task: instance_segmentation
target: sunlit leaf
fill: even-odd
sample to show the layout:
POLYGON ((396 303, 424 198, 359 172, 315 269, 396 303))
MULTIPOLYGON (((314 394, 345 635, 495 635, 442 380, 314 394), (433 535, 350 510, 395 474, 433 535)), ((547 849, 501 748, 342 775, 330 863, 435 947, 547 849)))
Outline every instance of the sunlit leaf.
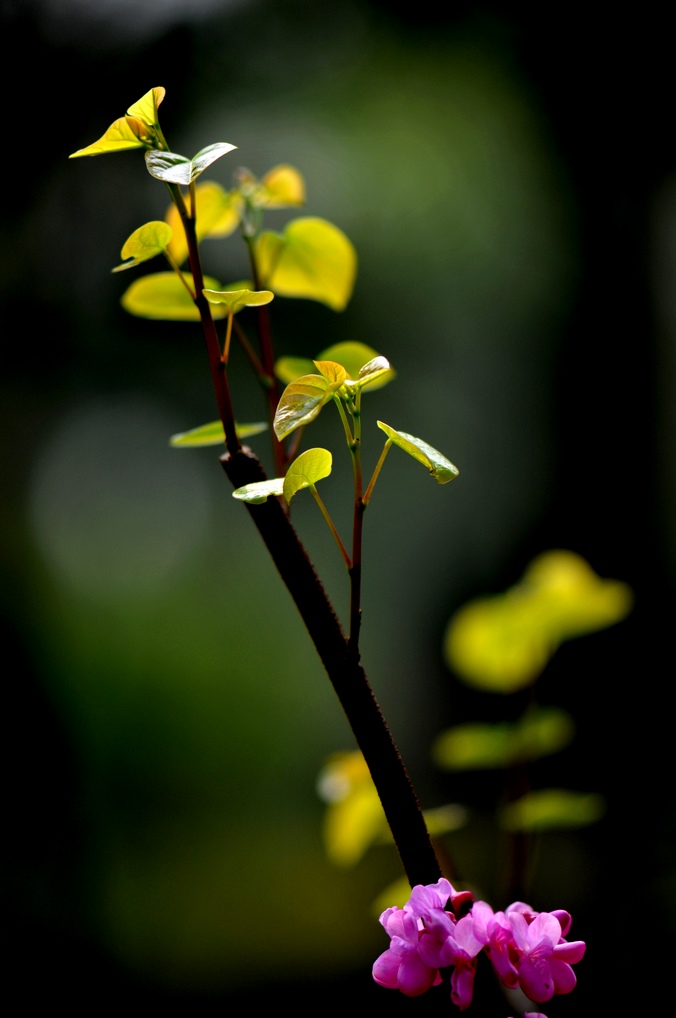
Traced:
MULTIPOLYGON (((181 433, 171 436, 170 445, 174 447, 200 447, 221 445, 226 441, 222 421, 218 420, 181 433)), ((267 430, 268 425, 262 421, 248 424, 242 424, 236 423, 236 434, 241 439, 250 437, 267 430)))
POLYGON ((145 224, 132 233, 125 243, 121 251, 121 257, 129 260, 111 270, 115 273, 139 264, 159 254, 168 246, 173 232, 171 227, 163 221, 153 221, 145 224))
POLYGON ((151 176, 166 183, 188 186, 215 161, 236 148, 236 146, 226 143, 214 143, 201 150, 191 159, 178 154, 155 149, 146 153, 146 164, 151 176))
POLYGON ((357 260, 355 249, 345 234, 331 223, 316 217, 304 217, 289 222, 283 233, 265 232, 260 235, 255 249, 262 284, 282 296, 312 299, 323 303, 337 311, 343 310, 351 297, 356 276, 357 260))
POLYGON ((377 425, 388 437, 392 442, 427 468, 436 481, 440 484, 446 483, 457 477, 459 472, 456 467, 439 452, 422 440, 406 433, 398 431, 378 420, 377 425))
POLYGON ((376 356, 361 367, 356 377, 347 383, 350 388, 361 389, 370 386, 375 382, 380 381, 381 385, 384 384, 385 375, 388 382, 391 378, 393 373, 388 360, 382 356, 376 356))
MULTIPOLYGON (((356 379, 364 366, 379 356, 375 350, 368 346, 359 342, 346 341, 333 345, 318 353, 317 360, 335 361, 344 367, 349 379, 356 379)), ((275 372, 279 380, 287 384, 302 375, 312 372, 315 362, 309 358, 289 357, 282 357, 275 363, 275 372)), ((396 376, 396 372, 390 366, 389 371, 376 375, 363 384, 363 388, 370 391, 383 387, 396 376)))
POLYGON ((574 721, 564 710, 552 707, 532 709, 516 722, 486 723, 469 723, 453 727, 439 734, 433 743, 432 750, 433 759, 440 768, 455 771, 475 769, 506 768, 518 762, 532 761, 559 751, 569 744, 574 736, 574 721))
POLYGON ((300 377, 286 387, 278 404, 273 423, 275 434, 280 441, 299 427, 308 424, 318 416, 323 406, 331 399, 333 394, 340 386, 341 382, 330 382, 324 375, 311 374, 300 377))
POLYGON ((600 820, 606 809, 605 801, 601 795, 594 793, 581 793, 566 789, 552 788, 530 792, 520 799, 502 808, 500 815, 500 823, 505 829, 515 831, 540 831, 549 829, 576 828, 587 826, 600 820))
MULTIPOLYGON (((200 321, 199 312, 188 292, 175 273, 171 271, 144 276, 137 280, 126 290, 121 299, 122 306, 131 314, 138 317, 152 319, 180 321, 200 321)), ((224 318, 229 313, 224 305, 215 305, 212 312, 214 318, 224 318)), ((212 289, 217 290, 221 287, 218 281, 206 276, 204 282, 212 289)))
POLYGON ((336 383, 338 387, 347 379, 347 373, 344 367, 335 361, 327 360, 315 360, 314 365, 320 373, 331 383, 336 383))
POLYGON ((447 662, 463 681, 480 689, 508 693, 524 688, 537 679, 563 640, 607 627, 623 619, 631 610, 633 598, 630 588, 623 582, 599 579, 584 559, 571 551, 553 550, 538 556, 529 566, 520 582, 503 594, 475 599, 458 610, 448 624, 444 638, 444 651, 447 662))
POLYGON ((332 468, 332 455, 328 450, 321 448, 311 448, 299 455, 290 465, 284 479, 283 494, 288 504, 298 492, 313 485, 318 481, 330 475, 332 468))
MULTIPOLYGON (((198 242, 210 237, 216 238, 228 236, 234 232, 240 222, 241 200, 238 195, 227 191, 215 181, 204 181, 195 185, 196 233, 198 242)), ((174 235, 168 249, 169 253, 180 266, 188 256, 188 250, 185 234, 177 207, 172 203, 169 207, 164 219, 174 229, 174 235)))
POLYGON ((129 107, 127 111, 128 115, 138 118, 147 125, 152 126, 158 126, 158 108, 165 96, 166 92, 165 88, 161 87, 154 87, 145 94, 140 100, 129 107))
POLYGON ((297 206, 302 206, 305 202, 305 184, 302 175, 293 166, 282 164, 271 169, 263 178, 261 182, 261 191, 260 204, 268 208, 273 209, 297 206))
POLYGON ((270 291, 253 291, 246 288, 230 291, 216 291, 208 289, 203 290, 204 295, 211 304, 221 304, 234 313, 246 307, 266 305, 272 301, 274 294, 270 291))
POLYGON ((152 140, 152 133, 144 129, 157 127, 157 109, 165 94, 165 88, 155 87, 127 110, 128 116, 119 118, 113 122, 102 137, 94 143, 71 154, 69 158, 102 154, 147 146, 152 140))
POLYGON ((318 791, 321 798, 328 803, 323 822, 323 839, 328 859, 337 866, 348 867, 356 864, 368 848, 388 827, 383 809, 369 771, 360 751, 332 754, 318 777, 318 791))
POLYGON ((235 489, 232 494, 234 498, 251 504, 258 504, 267 501, 267 498, 273 496, 281 496, 283 493, 284 478, 275 478, 273 479, 252 483, 235 489))

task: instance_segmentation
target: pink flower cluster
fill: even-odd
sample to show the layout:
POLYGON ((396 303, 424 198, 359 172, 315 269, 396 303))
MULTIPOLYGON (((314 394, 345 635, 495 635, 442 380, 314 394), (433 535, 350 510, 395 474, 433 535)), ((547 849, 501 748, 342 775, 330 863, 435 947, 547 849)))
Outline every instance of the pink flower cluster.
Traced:
POLYGON ((572 921, 569 913, 559 910, 548 913, 536 913, 525 903, 515 902, 503 912, 494 912, 486 902, 475 901, 471 892, 455 890, 447 878, 441 878, 436 884, 416 885, 403 909, 394 906, 383 912, 379 920, 390 937, 390 946, 373 964, 373 978, 382 986, 399 990, 409 996, 417 996, 442 982, 440 970, 451 966, 451 999, 462 1011, 469 1006, 472 999, 477 958, 482 951, 487 954, 499 979, 508 987, 519 987, 530 1000, 539 1003, 549 1001, 554 995, 570 993, 577 983, 571 966, 584 956, 585 942, 565 940, 572 921))

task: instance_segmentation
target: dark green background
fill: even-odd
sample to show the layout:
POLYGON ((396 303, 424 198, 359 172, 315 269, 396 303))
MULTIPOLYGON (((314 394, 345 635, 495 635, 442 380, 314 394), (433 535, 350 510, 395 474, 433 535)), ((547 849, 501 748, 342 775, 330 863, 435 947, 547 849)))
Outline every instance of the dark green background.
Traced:
MULTIPOLYGON (((549 1016, 646 1009, 660 992, 659 967, 673 933, 673 755, 670 751, 674 572, 674 344, 676 333, 676 163, 673 138, 673 56, 668 25, 643 9, 629 19, 580 6, 528 15, 520 5, 466 3, 438 11, 404 4, 279 2, 187 4, 184 17, 154 3, 3 2, 4 167, 2 231, 2 629, 5 649, 7 994, 19 991, 27 1009, 56 1003, 97 1012, 138 1003, 197 1015, 236 1006, 382 1006, 413 1013, 451 1008, 439 995, 415 1002, 373 986, 369 966, 387 943, 370 909, 375 896, 401 872, 394 848, 376 846, 352 872, 332 869, 322 851, 316 777, 328 753, 353 746, 353 739, 292 604, 220 470, 216 450, 171 451, 168 436, 216 417, 201 336, 193 327, 131 319, 118 304, 134 274, 110 275, 125 238, 142 222, 163 216, 168 200, 137 152, 68 162, 153 85, 167 88, 160 120, 171 147, 187 155, 217 140, 238 146, 208 174, 228 188, 240 164, 260 175, 278 162, 295 164, 307 179, 307 214, 323 216, 346 230, 361 260, 354 298, 340 316, 312 302, 276 300, 273 313, 277 351, 310 356, 341 338, 363 341, 387 355, 399 373, 396 383, 364 400, 372 417, 367 464, 378 454, 376 417, 428 440, 460 467, 458 481, 438 489, 413 462, 391 453, 365 524, 364 663, 425 807, 460 801, 472 807, 472 822, 450 845, 465 873, 498 908, 500 844, 490 820, 500 787, 492 776, 451 778, 435 770, 428 751, 434 735, 456 721, 507 717, 513 702, 468 690, 448 671, 441 654, 444 625, 466 599, 507 589, 538 552, 556 547, 578 551, 599 575, 630 583, 637 603, 625 623, 563 646, 540 681, 539 699, 568 708, 579 725, 574 746, 539 766, 533 781, 602 793, 609 809, 594 828, 543 837, 533 878, 532 905, 573 911, 572 935, 589 941, 575 996, 546 1005, 549 1016), (654 972, 657 990, 633 982, 636 954, 654 972)), ((341 612, 347 604, 343 568, 310 503, 299 500, 295 518, 341 612)), ((205 268, 225 283, 247 274, 240 241, 205 243, 205 268)), ((239 420, 261 418, 259 394, 236 358, 233 371, 239 420)), ((312 441, 340 451, 338 421, 323 415, 312 441)), ((344 528, 339 462, 325 494, 344 528)))

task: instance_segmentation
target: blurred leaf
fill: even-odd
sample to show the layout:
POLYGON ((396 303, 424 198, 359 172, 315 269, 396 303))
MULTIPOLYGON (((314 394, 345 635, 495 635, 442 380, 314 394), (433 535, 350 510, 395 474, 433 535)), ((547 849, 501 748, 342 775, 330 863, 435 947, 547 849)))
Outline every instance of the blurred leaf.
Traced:
POLYGON ((446 483, 457 477, 459 472, 454 465, 435 449, 422 440, 406 433, 397 431, 381 421, 377 421, 378 426, 388 437, 392 442, 427 468, 436 481, 440 484, 446 483))
POLYGON ((619 621, 631 611, 633 596, 630 588, 622 582, 601 580, 581 557, 573 552, 556 550, 539 555, 526 571, 521 582, 503 594, 477 599, 460 608, 449 622, 444 639, 444 651, 447 662, 463 681, 480 689, 509 693, 525 687, 536 679, 563 640, 606 627, 619 621))
POLYGON ((121 258, 130 259, 112 270, 114 272, 118 272, 141 263, 163 252, 170 242, 173 231, 170 225, 162 221, 153 221, 145 224, 132 233, 125 243, 121 251, 121 258))
POLYGON ((375 918, 379 918, 382 913, 389 908, 395 906, 402 909, 411 895, 411 887, 407 878, 404 876, 399 878, 385 887, 372 904, 371 913, 375 918))
POLYGON ((351 297, 356 276, 357 260, 355 249, 344 233, 329 222, 317 217, 304 217, 289 222, 283 233, 263 232, 257 240, 256 251, 259 273, 264 285, 282 296, 311 299, 324 303, 336 311, 343 310, 351 297))
POLYGON ((348 867, 356 864, 368 848, 388 827, 383 809, 364 758, 360 751, 334 753, 328 760, 318 777, 318 791, 321 798, 328 803, 323 822, 323 842, 328 859, 337 866, 348 867))
POLYGON ((260 204, 271 209, 276 209, 294 206, 302 206, 305 202, 305 185, 303 177, 293 166, 281 164, 271 169, 263 178, 261 184, 260 204))
POLYGON ((166 183, 171 183, 183 186, 188 186, 213 163, 226 154, 234 150, 236 146, 226 143, 215 143, 202 149, 191 159, 175 153, 154 149, 147 152, 145 157, 148 170, 153 177, 166 183))
POLYGON ((203 290, 204 295, 211 304, 224 304, 228 310, 234 313, 246 307, 266 305, 272 301, 274 294, 270 291, 253 291, 247 288, 234 290, 218 291, 207 289, 203 290))
MULTIPOLYGON (((228 236, 234 232, 240 222, 241 200, 238 195, 227 191, 218 183, 211 181, 205 181, 195 185, 196 233, 198 242, 210 237, 216 238, 228 236)), ((182 223, 177 207, 172 203, 167 210, 164 220, 174 229, 174 235, 168 249, 169 253, 179 266, 188 258, 188 248, 182 223)))
MULTIPOLYGON (((200 322, 199 312, 193 300, 175 272, 169 271, 145 276, 137 280, 126 290, 121 299, 123 308, 134 316, 151 319, 200 322)), ((217 319, 227 317, 228 311, 224 305, 214 305, 212 311, 213 317, 217 319)), ((219 281, 206 276, 204 281, 211 289, 220 290, 219 281)))
MULTIPOLYGON (((225 441, 224 429, 221 421, 217 420, 190 430, 186 432, 173 435, 170 439, 170 446, 175 447, 200 447, 222 445, 225 441)), ((236 424, 236 434, 241 440, 265 431, 269 425, 262 422, 248 424, 236 424)))
POLYGON ((273 423, 275 434, 280 441, 299 427, 309 424, 317 417, 325 403, 329 401, 343 381, 329 381, 325 376, 318 374, 309 374, 300 377, 286 387, 279 401, 273 423))
POLYGON ((602 796, 595 793, 580 793, 565 789, 554 788, 530 792, 519 800, 504 807, 500 816, 501 824, 505 829, 515 831, 538 831, 550 829, 584 827, 596 822, 605 814, 606 805, 602 796))
POLYGON ((572 741, 575 729, 573 719, 563 710, 553 707, 532 709, 516 722, 463 724, 449 729, 437 736, 432 747, 432 754, 436 764, 443 769, 457 771, 473 769, 506 768, 520 761, 531 761, 559 751, 572 741))
POLYGON ((314 485, 318 481, 330 475, 332 468, 332 455, 328 450, 321 448, 313 448, 304 452, 295 459, 288 468, 283 485, 283 494, 288 504, 299 491, 314 485))
POLYGON ((165 88, 157 87, 152 89, 136 103, 129 107, 126 117, 119 118, 111 124, 103 136, 96 142, 71 154, 69 158, 102 154, 146 146, 152 141, 152 133, 144 128, 154 128, 158 126, 157 110, 165 94, 165 88))

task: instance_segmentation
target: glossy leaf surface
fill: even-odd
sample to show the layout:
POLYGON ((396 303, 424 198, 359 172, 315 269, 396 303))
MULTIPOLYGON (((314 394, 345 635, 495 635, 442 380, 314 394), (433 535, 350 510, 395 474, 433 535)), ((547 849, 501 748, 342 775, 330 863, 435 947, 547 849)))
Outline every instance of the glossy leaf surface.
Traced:
MULTIPOLYGON (((200 447, 221 445, 226 441, 222 421, 218 420, 190 430, 186 432, 173 435, 170 440, 170 445, 174 447, 200 447)), ((256 435, 266 430, 268 425, 262 422, 247 424, 236 424, 236 433, 239 439, 244 439, 256 435)))
POLYGON ((323 406, 332 398, 333 394, 341 385, 342 381, 331 382, 325 376, 317 374, 303 375, 287 386, 281 397, 274 417, 273 426, 276 436, 280 441, 299 427, 308 424, 318 416, 323 406))
MULTIPOLYGON (((316 360, 328 360, 337 362, 345 368, 348 378, 356 379, 364 366, 379 355, 375 350, 365 344, 351 341, 345 341, 329 347, 319 353, 316 360)), ((275 372, 278 378, 286 384, 305 374, 312 372, 315 362, 309 358, 283 357, 275 363, 275 372)), ((373 390, 381 388, 396 377, 396 371, 390 367, 389 372, 372 378, 363 385, 363 389, 373 390)))
POLYGON ((605 814, 606 805, 603 797, 595 793, 583 793, 561 788, 552 788, 533 791, 502 809, 500 817, 502 827, 514 831, 541 831, 550 829, 575 828, 587 826, 598 821, 605 814))
POLYGON ((564 710, 552 707, 537 709, 529 712, 516 722, 488 723, 469 723, 453 727, 437 736, 432 748, 432 755, 437 765, 443 769, 453 771, 476 769, 505 768, 518 762, 532 761, 559 751, 569 744, 574 736, 574 721, 564 710))
POLYGON ((304 217, 290 222, 281 234, 269 231, 261 234, 256 245, 256 253, 262 284, 282 296, 311 299, 322 302, 338 312, 345 308, 352 294, 356 275, 357 263, 356 251, 345 234, 331 223, 316 217, 304 217))
POLYGON ((283 490, 284 478, 276 478, 259 482, 255 482, 236 489, 232 494, 234 498, 251 504, 259 504, 267 501, 267 498, 273 496, 282 496, 283 490))
MULTIPOLYGON (((176 274, 172 271, 147 275, 137 280, 126 290, 121 299, 122 306, 132 315, 143 318, 178 321, 200 321, 199 311, 185 288, 176 274)), ((212 312, 214 318, 225 318, 228 312, 224 305, 215 305, 212 312)), ((220 289, 218 281, 207 276, 204 281, 214 290, 220 289)))
POLYGON ((396 445, 426 467, 434 478, 440 485, 446 483, 457 477, 459 472, 455 466, 439 452, 422 440, 406 433, 397 431, 388 425, 378 420, 377 425, 388 437, 396 445))
POLYGON ((388 360, 382 356, 377 356, 362 366, 355 378, 347 382, 348 386, 352 389, 363 389, 382 379, 390 380, 392 376, 392 370, 388 360))
POLYGON ((313 485, 318 481, 330 475, 332 468, 332 455, 328 450, 321 448, 312 448, 302 453, 291 463, 284 478, 283 491, 284 497, 289 504, 298 492, 313 485))
POLYGON ((631 610, 633 598, 630 588, 622 582, 599 578, 584 559, 572 551, 554 550, 539 555, 526 570, 520 582, 504 593, 476 599, 459 609, 450 621, 444 637, 444 653, 449 666, 468 684, 480 689, 509 693, 523 688, 535 681, 563 641, 612 625, 624 618, 631 610))
POLYGON ((183 186, 188 186, 215 161, 236 148, 236 146, 226 143, 216 143, 202 149, 191 159, 178 154, 155 149, 146 153, 146 166, 153 177, 166 183, 171 183, 183 186))
POLYGON ((125 243, 121 251, 121 257, 128 260, 111 271, 118 272, 133 267, 161 253, 170 243, 173 232, 172 227, 162 221, 153 221, 145 224, 132 233, 125 243))

